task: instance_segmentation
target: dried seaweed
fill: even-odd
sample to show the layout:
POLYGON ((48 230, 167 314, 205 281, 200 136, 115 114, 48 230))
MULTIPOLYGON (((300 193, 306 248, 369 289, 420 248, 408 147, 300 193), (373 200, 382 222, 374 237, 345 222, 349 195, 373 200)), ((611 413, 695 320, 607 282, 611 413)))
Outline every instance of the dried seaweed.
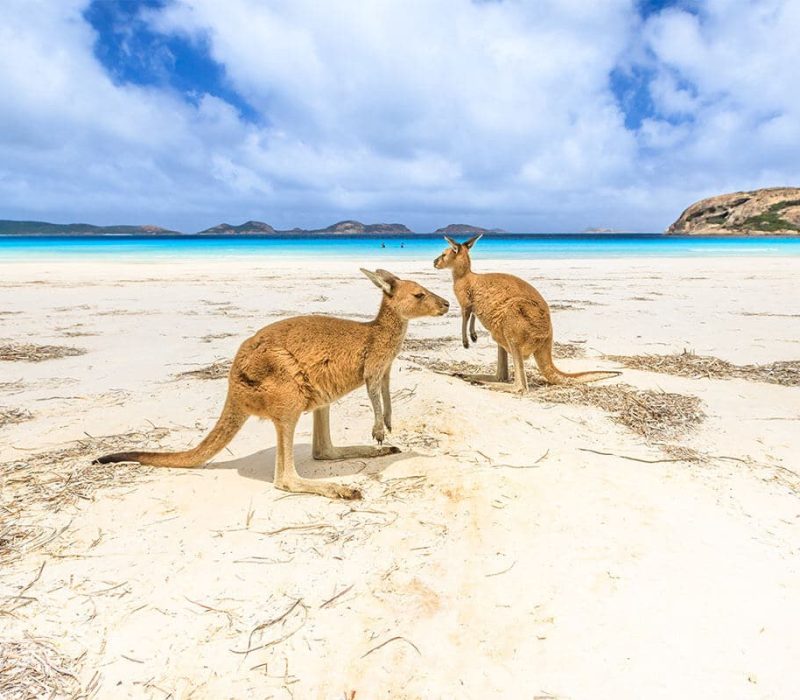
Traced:
POLYGON ((63 654, 49 641, 27 637, 24 641, 14 640, 0 640, 0 696, 6 700, 28 700, 34 698, 70 698, 79 696, 82 690, 79 678, 69 669, 75 667, 76 661, 63 654))
POLYGON ((606 356, 607 359, 617 362, 628 368, 694 378, 729 379, 742 379, 789 386, 800 386, 800 361, 782 361, 761 365, 739 365, 711 356, 700 355, 684 350, 683 352, 670 355, 637 355, 633 356, 617 355, 606 356))
POLYGON ((695 449, 684 445, 674 444, 664 444, 659 446, 667 455, 681 461, 690 462, 700 462, 705 460, 707 456, 695 449))
POLYGON ((553 356, 558 359, 569 359, 585 357, 585 349, 580 345, 572 343, 567 343, 553 342, 553 356))
POLYGON ((454 348, 461 345, 461 339, 454 336, 445 336, 447 337, 424 338, 406 338, 403 343, 402 351, 407 352, 416 352, 430 350, 438 350, 450 347, 454 348))
POLYGON ((30 344, 8 344, 6 345, 0 345, 0 361, 8 361, 15 362, 19 361, 30 362, 38 362, 72 356, 86 355, 87 349, 68 346, 42 345, 30 344))
POLYGON ((641 390, 626 384, 618 383, 601 385, 584 384, 542 385, 530 391, 529 396, 536 401, 572 405, 586 405, 599 408, 611 414, 614 421, 652 442, 674 439, 682 436, 701 423, 705 418, 701 400, 696 396, 649 390, 641 390))
POLYGON ((92 458, 102 454, 136 446, 154 448, 168 433, 167 428, 155 428, 148 431, 135 431, 114 435, 79 440, 63 448, 25 455, 16 460, 0 462, 0 510, 15 516, 15 524, 4 526, 0 532, 0 561, 32 549, 33 545, 42 546, 52 539, 44 529, 35 524, 38 512, 42 509, 55 513, 82 500, 90 500, 98 489, 126 485, 134 482, 151 469, 146 467, 121 464, 95 465, 90 462, 92 458), (29 523, 27 516, 34 519, 29 523))
POLYGON ((194 370, 185 371, 175 376, 180 379, 188 378, 206 380, 213 380, 227 378, 232 363, 230 360, 216 361, 210 365, 194 370))
POLYGON ((238 335, 237 333, 227 332, 222 332, 220 333, 212 334, 208 334, 199 338, 200 342, 206 343, 210 343, 216 340, 220 340, 224 339, 238 335))
POLYGON ((16 408, 6 408, 0 407, 0 428, 10 424, 20 423, 32 419, 33 415, 28 410, 16 408))
MULTIPOLYGON (((583 384, 573 383, 558 385, 546 384, 538 373, 528 373, 529 392, 526 397, 542 403, 591 406, 605 411, 612 415, 612 419, 652 442, 675 439, 687 433, 705 419, 701 400, 695 396, 639 389, 623 383, 609 384, 583 384)), ((461 362, 449 362, 422 356, 414 356, 415 361, 437 372, 469 379, 468 374, 492 374, 493 368, 477 364, 461 362)))

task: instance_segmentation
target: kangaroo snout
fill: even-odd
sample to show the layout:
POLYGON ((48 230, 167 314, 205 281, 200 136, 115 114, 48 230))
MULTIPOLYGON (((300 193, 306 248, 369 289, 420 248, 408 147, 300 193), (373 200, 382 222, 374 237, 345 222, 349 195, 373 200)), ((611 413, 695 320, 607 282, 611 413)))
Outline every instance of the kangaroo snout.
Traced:
POLYGON ((438 298, 440 309, 439 315, 443 315, 447 313, 450 305, 448 301, 442 298, 438 298))

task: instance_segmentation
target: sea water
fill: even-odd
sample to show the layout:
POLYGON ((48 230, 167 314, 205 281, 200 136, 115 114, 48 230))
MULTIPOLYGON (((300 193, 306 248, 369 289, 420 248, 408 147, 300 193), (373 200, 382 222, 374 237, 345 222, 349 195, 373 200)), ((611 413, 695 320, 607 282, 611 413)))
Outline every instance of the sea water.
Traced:
MULTIPOLYGON (((234 236, 127 236, 105 235, 79 236, 0 236, 0 262, 47 260, 81 260, 95 258, 111 261, 217 258, 251 258, 255 256, 290 258, 351 258, 368 255, 370 259, 396 259, 433 258, 447 246, 439 234, 381 235, 245 235, 234 236)), ((481 259, 681 257, 768 256, 800 256, 800 237, 741 237, 669 236, 661 234, 486 234, 479 243, 481 259)))

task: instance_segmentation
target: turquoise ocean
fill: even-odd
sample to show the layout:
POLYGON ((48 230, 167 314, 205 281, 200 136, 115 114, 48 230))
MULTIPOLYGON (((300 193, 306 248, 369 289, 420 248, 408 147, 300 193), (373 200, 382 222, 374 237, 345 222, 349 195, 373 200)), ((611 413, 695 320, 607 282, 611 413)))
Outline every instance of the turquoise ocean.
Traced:
MULTIPOLYGON (((369 235, 203 236, 0 236, 0 262, 102 259, 106 262, 121 261, 221 258, 250 258, 257 256, 280 258, 346 258, 361 257, 395 259, 434 258, 446 245, 438 233, 382 236, 369 235)), ((661 234, 488 234, 478 243, 481 259, 722 257, 733 256, 765 257, 784 256, 800 256, 800 237, 734 237, 668 236, 661 234)))

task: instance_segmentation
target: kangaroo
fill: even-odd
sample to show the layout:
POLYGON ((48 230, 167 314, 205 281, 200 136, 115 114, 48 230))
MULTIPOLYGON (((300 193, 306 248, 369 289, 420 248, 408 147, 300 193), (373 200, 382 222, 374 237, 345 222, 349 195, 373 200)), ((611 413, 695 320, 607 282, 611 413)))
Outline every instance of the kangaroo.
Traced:
POLYGON ((508 353, 512 355, 515 372, 514 392, 526 393, 528 388, 524 362, 532 353, 546 382, 557 384, 570 381, 587 382, 618 376, 619 372, 597 371, 574 373, 561 372, 554 364, 552 358, 553 331, 548 305, 536 289, 525 281, 513 275, 498 273, 474 273, 471 269, 470 250, 483 234, 473 237, 461 244, 445 236, 449 247, 433 261, 435 269, 452 269, 454 291, 461 307, 462 317, 462 341, 465 348, 469 348, 469 338, 476 342, 475 317, 482 322, 498 345, 497 373, 492 377, 482 375, 473 377, 480 381, 509 382, 508 353))
POLYGON ((122 452, 99 457, 94 463, 130 462, 167 467, 194 467, 204 464, 228 444, 250 416, 272 419, 277 433, 274 485, 281 490, 317 494, 333 498, 356 499, 361 497, 359 490, 344 485, 300 477, 295 470, 293 452, 294 430, 301 414, 313 410, 312 454, 315 459, 326 460, 377 457, 400 452, 395 446, 382 446, 386 431, 391 432, 390 368, 404 340, 409 319, 446 314, 450 303, 411 280, 403 280, 384 270, 369 271, 362 268, 362 272, 382 291, 382 301, 376 318, 368 323, 318 315, 300 316, 279 321, 263 328, 242 344, 235 357, 229 375, 229 388, 222 413, 213 429, 197 447, 183 452, 122 452), (373 437, 380 445, 335 447, 330 437, 329 408, 331 403, 365 384, 374 412, 373 437))

